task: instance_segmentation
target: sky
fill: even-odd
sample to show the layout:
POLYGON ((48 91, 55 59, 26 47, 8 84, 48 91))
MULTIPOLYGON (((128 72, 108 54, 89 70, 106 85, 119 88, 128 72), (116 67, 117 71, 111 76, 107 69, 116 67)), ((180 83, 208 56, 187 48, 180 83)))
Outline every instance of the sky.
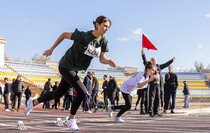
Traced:
MULTIPOLYGON (((142 34, 145 34, 158 50, 157 51, 144 49, 148 60, 152 57, 156 57, 159 64, 165 63, 174 57, 176 58, 172 65, 176 71, 188 71, 195 68, 194 65, 195 61, 202 62, 205 68, 210 67, 210 0, 128 0, 108 0, 104 1, 92 0, 43 0, 30 1, 26 0, 15 1, 9 0, 0 0, 1 6, 0 11, 1 15, 0 24, 0 37, 7 37, 7 43, 5 47, 6 54, 11 58, 15 58, 29 60, 36 54, 42 55, 45 50, 49 49, 63 32, 72 32, 77 28, 82 31, 94 30, 93 22, 98 16, 103 15, 109 18, 113 22, 109 30, 105 35, 108 41, 109 52, 106 53, 106 57, 115 61, 117 66, 137 67, 140 71, 144 69, 143 62, 141 57, 142 41, 142 34)), ((73 41, 65 39, 56 49, 50 57, 52 61, 58 61, 72 45, 73 41)), ((89 68, 105 68, 109 66, 100 63, 98 58, 94 58, 89 68)))

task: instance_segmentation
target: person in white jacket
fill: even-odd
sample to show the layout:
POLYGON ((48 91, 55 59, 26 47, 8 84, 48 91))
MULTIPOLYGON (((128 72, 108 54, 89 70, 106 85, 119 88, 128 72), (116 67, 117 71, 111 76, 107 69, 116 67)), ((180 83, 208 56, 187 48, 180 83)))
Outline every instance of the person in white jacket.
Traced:
POLYGON ((125 101, 125 105, 117 106, 114 107, 110 106, 109 109, 109 116, 112 117, 112 110, 115 109, 121 109, 118 113, 114 118, 114 121, 119 122, 124 122, 124 120, 120 118, 123 113, 124 113, 131 108, 132 104, 132 98, 131 93, 137 89, 138 88, 142 89, 147 87, 147 84, 156 78, 157 77, 153 75, 155 71, 155 67, 157 67, 151 63, 153 62, 148 62, 146 66, 145 67, 145 72, 139 73, 140 72, 129 73, 125 73, 125 76, 129 76, 134 75, 134 76, 127 80, 121 85, 120 89, 122 93, 123 97, 125 101))

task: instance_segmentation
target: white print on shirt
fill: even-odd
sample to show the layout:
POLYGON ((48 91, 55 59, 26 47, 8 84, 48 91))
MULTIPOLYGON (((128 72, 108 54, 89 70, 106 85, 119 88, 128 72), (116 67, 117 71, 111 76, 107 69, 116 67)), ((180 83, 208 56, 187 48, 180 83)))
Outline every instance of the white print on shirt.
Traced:
POLYGON ((89 44, 88 47, 84 53, 85 54, 92 57, 99 57, 101 52, 101 47, 96 48, 89 44))

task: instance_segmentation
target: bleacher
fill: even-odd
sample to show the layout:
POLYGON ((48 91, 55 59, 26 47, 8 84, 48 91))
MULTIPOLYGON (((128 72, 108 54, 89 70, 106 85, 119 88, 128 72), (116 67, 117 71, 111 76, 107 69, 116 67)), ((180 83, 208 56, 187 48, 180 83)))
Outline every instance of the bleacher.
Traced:
POLYGON ((2 80, 6 77, 10 80, 15 79, 16 78, 18 74, 9 69, 5 66, 0 66, 0 80, 2 80))
POLYGON ((8 61, 4 63, 12 70, 17 73, 21 75, 25 78, 32 83, 33 83, 41 87, 43 87, 48 78, 51 78, 51 82, 54 84, 57 80, 59 83, 60 79, 60 74, 57 72, 53 70, 48 66, 43 64, 28 63, 22 62, 14 62, 8 61))
MULTIPOLYGON (((41 90, 40 88, 43 88, 45 83, 48 79, 49 78, 51 78, 52 84, 56 81, 60 82, 61 77, 58 71, 58 65, 57 67, 55 62, 53 65, 47 64, 49 65, 37 64, 29 62, 23 62, 7 61, 6 60, 5 65, 6 66, 0 67, 0 79, 3 80, 5 76, 9 78, 9 80, 15 79, 17 75, 21 74, 25 83, 31 84, 35 88, 32 90, 40 94, 41 90), (36 87, 40 89, 35 89, 36 87)), ((198 97, 210 97, 210 90, 207 85, 205 76, 203 73, 193 72, 174 72, 177 74, 179 83, 177 94, 178 98, 183 96, 182 92, 183 88, 183 81, 186 81, 189 87, 191 92, 191 96, 198 97)), ((119 87, 120 87, 122 83, 126 80, 130 78, 131 77, 128 77, 124 76, 124 71, 122 70, 112 70, 92 69, 88 69, 87 71, 95 72, 97 79, 98 77, 99 83, 100 89, 101 89, 103 81, 103 75, 113 76, 116 80, 119 87)), ((82 71, 79 71, 78 74, 82 79, 86 76, 86 72, 82 71)), ((163 72, 163 79, 165 76, 166 72, 163 72)))

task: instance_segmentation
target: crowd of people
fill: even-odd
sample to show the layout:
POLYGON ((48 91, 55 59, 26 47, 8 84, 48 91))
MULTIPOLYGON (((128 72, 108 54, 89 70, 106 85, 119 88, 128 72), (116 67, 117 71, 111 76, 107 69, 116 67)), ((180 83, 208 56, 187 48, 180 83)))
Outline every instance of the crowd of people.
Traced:
MULTIPOLYGON (((93 72, 88 72, 83 82, 78 75, 78 71, 84 70, 86 71, 94 57, 98 57, 100 62, 103 64, 107 64, 112 67, 117 67, 114 61, 106 58, 105 53, 108 52, 108 41, 105 36, 106 33, 111 26, 111 20, 104 16, 100 16, 93 21, 94 29, 86 32, 77 30, 76 28, 74 32, 65 32, 61 34, 52 46, 42 54, 47 57, 51 55, 56 47, 65 39, 73 40, 73 44, 66 52, 59 62, 58 70, 62 76, 59 85, 52 86, 51 82, 48 80, 45 85, 42 95, 36 99, 29 99, 25 112, 25 116, 28 116, 33 109, 40 103, 44 103, 44 108, 50 108, 50 100, 55 100, 53 108, 57 109, 59 105, 59 99, 64 96, 65 96, 66 101, 72 101, 71 106, 65 102, 64 107, 66 109, 70 109, 69 117, 67 121, 67 125, 70 130, 80 130, 76 122, 76 114, 82 102, 84 113, 92 113, 91 109, 94 109, 94 113, 98 111, 98 102, 97 100, 99 88, 99 83, 93 72), (71 96, 75 89, 76 93, 77 93, 74 98, 66 96, 67 95, 71 96)), ((178 86, 178 80, 176 74, 170 71, 165 77, 165 84, 164 84, 161 70, 167 67, 171 68, 173 67, 169 65, 175 60, 175 56, 169 61, 164 64, 157 64, 156 58, 152 57, 150 61, 146 61, 145 52, 142 50, 143 65, 145 65, 145 69, 143 73, 125 73, 126 76, 133 76, 127 80, 118 88, 115 78, 109 75, 109 81, 107 80, 108 76, 104 74, 104 81, 102 86, 104 98, 104 110, 109 110, 109 115, 111 118, 115 109, 121 109, 114 118, 114 121, 119 122, 125 122, 121 117, 125 112, 131 108, 132 104, 132 92, 137 89, 142 89, 142 92, 138 91, 138 95, 146 100, 145 104, 145 109, 141 105, 141 114, 148 113, 150 118, 155 116, 160 117, 159 109, 159 105, 165 103, 164 108, 165 113, 167 112, 170 95, 172 98, 171 113, 174 113, 176 90, 178 86), (119 94, 120 90, 125 101, 125 105, 118 105, 119 99, 119 94)), ((14 103, 11 110, 14 110, 16 100, 20 101, 21 99, 24 86, 18 79, 14 83, 16 90, 14 93, 14 103)), ((189 99, 189 93, 188 93, 184 90, 186 104, 185 107, 188 107, 189 99)), ((17 111, 18 111, 20 104, 18 104, 17 111)))
POLYGON ((19 74, 15 80, 14 78, 11 84, 6 76, 4 79, 4 86, 3 84, 1 88, 0 86, 0 92, 1 96, 0 97, 0 101, 2 101, 2 96, 3 96, 5 107, 3 110, 4 111, 10 111, 9 107, 9 103, 11 103, 11 111, 15 111, 15 109, 18 113, 21 105, 21 102, 23 94, 24 92, 26 100, 25 104, 27 107, 27 101, 31 96, 31 91, 29 87, 29 86, 25 89, 23 82, 21 81, 21 77, 19 74), (16 108, 16 103, 18 103, 17 107, 16 108))

